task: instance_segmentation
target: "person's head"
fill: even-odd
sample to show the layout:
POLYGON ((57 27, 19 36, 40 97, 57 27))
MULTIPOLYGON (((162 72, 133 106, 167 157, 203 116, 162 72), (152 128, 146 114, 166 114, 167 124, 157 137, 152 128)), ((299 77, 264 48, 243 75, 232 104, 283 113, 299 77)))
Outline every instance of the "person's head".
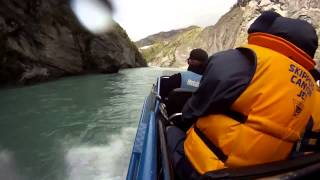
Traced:
POLYGON ((187 69, 196 69, 203 70, 203 69, 206 65, 208 60, 208 56, 207 52, 202 49, 198 48, 197 49, 193 49, 190 53, 190 54, 187 60, 188 62, 189 68, 187 69))
MULTIPOLYGON (((258 40, 257 36, 264 36, 268 38, 272 38, 284 42, 289 45, 286 47, 292 47, 298 51, 310 61, 313 65, 315 64, 313 59, 318 45, 318 37, 314 27, 306 21, 298 19, 294 19, 285 17, 283 17, 279 14, 275 12, 270 11, 266 11, 261 14, 253 23, 248 30, 249 37, 248 41, 254 41, 254 39, 257 41, 261 41, 261 39, 258 40)), ((274 44, 273 46, 278 46, 274 44)), ((289 57, 293 54, 291 53, 289 57)))
POLYGON ((316 50, 318 46, 318 38, 314 27, 306 21, 298 19, 295 19, 284 17, 277 13, 272 11, 266 11, 261 14, 254 22, 250 27, 248 31, 249 34, 259 32, 271 34, 282 38, 290 42, 305 52, 311 57, 313 58, 316 50))

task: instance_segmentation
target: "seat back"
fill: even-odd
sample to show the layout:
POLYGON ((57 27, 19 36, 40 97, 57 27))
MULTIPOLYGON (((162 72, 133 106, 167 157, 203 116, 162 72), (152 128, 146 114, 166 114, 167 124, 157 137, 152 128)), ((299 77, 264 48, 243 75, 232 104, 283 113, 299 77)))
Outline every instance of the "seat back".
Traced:
POLYGON ((310 177, 319 177, 320 173, 320 153, 314 153, 298 157, 294 159, 277 161, 264 164, 243 167, 227 168, 214 171, 208 172, 201 177, 200 180, 205 180, 222 179, 226 180, 245 179, 254 179, 258 178, 275 179, 284 179, 288 180, 299 179, 308 179, 309 175, 314 175, 310 177))
POLYGON ((307 153, 309 153, 320 152, 320 132, 316 132, 312 130, 314 125, 313 120, 311 117, 307 125, 304 133, 300 141, 298 141, 293 149, 291 154, 291 158, 294 158, 298 156, 302 156, 307 153))
POLYGON ((169 79, 169 76, 162 76, 157 80, 160 81, 159 86, 160 86, 159 89, 160 87, 159 92, 160 97, 161 95, 162 100, 164 100, 165 96, 164 98, 165 94, 164 96, 165 92, 164 89, 165 85, 169 79))
POLYGON ((177 88, 170 92, 167 99, 165 103, 167 108, 167 112, 169 117, 174 114, 182 112, 183 107, 187 101, 192 95, 192 91, 180 88, 177 88))
POLYGON ((301 152, 320 152, 320 132, 319 132, 309 131, 311 132, 306 132, 305 137, 303 140, 302 145, 300 149, 301 152))

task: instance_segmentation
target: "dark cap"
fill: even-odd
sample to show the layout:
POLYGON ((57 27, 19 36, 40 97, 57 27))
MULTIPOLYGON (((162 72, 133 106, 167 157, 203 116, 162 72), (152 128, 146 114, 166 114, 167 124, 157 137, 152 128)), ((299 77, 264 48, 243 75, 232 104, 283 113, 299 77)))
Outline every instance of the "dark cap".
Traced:
POLYGON ((283 17, 279 14, 275 12, 271 11, 266 11, 261 14, 253 23, 250 27, 248 31, 249 35, 251 33, 259 32, 271 34, 285 39, 293 44, 308 54, 313 58, 316 50, 318 46, 318 39, 316 31, 314 27, 306 21, 302 20, 283 17))
POLYGON ((198 48, 197 49, 193 49, 190 53, 190 55, 188 59, 198 60, 199 61, 206 62, 208 60, 208 56, 207 52, 202 49, 198 48))

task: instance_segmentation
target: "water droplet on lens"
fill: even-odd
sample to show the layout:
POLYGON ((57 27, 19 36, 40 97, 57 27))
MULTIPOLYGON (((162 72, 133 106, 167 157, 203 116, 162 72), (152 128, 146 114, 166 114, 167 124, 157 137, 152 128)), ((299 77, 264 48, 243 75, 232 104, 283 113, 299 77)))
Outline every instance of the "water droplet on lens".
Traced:
POLYGON ((111 28, 113 24, 112 15, 112 9, 110 5, 111 4, 106 2, 108 1, 96 0, 72 0, 71 3, 71 8, 80 22, 86 29, 95 34, 101 34, 107 32, 111 28))

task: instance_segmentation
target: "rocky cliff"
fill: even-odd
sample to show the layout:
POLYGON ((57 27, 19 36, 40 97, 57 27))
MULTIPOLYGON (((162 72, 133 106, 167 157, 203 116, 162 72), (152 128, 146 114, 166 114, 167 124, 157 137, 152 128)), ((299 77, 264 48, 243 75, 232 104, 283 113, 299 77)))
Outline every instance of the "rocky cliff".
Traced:
MULTIPOLYGON (((167 42, 162 48, 168 48, 172 46, 173 50, 166 50, 173 53, 163 54, 160 47, 157 53, 153 53, 153 57, 149 57, 150 51, 154 50, 150 47, 141 51, 149 61, 151 60, 150 64, 161 66, 173 66, 180 65, 171 62, 176 62, 179 58, 187 56, 190 49, 195 48, 202 48, 206 50, 211 54, 215 53, 215 52, 239 46, 247 41, 247 30, 253 21, 264 11, 269 10, 273 10, 286 17, 299 18, 306 20, 312 24, 317 30, 318 35, 320 38, 320 0, 238 0, 238 2, 231 8, 229 12, 222 16, 216 24, 205 28, 196 33, 192 33, 192 37, 188 37, 190 40, 184 40, 184 43, 176 43, 176 40, 184 36, 187 32, 177 35, 175 39, 171 42, 167 42)), ((319 63, 320 56, 320 52, 318 48, 315 58, 319 63)))
POLYGON ((98 36, 92 35, 81 27, 72 12, 66 0, 29 0, 25 1, 17 0, 1 0, 0 13, 0 86, 11 84, 28 84, 68 75, 74 75, 92 72, 107 73, 117 72, 121 68, 128 68, 133 67, 146 66, 146 62, 140 54, 135 45, 131 42, 126 33, 120 26, 116 24, 111 32, 98 36))

